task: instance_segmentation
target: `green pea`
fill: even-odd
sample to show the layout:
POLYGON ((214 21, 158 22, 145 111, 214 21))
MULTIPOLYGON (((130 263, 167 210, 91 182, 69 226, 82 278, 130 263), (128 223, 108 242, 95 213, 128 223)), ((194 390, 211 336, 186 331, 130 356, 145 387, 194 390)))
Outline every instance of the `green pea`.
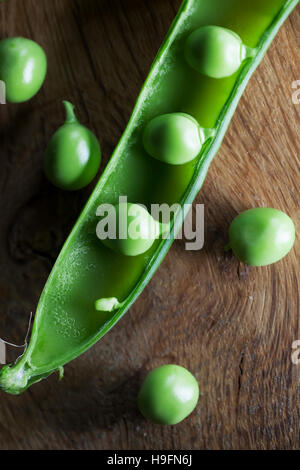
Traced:
POLYGON ((29 39, 19 37, 0 40, 0 79, 5 83, 6 89, 6 101, 13 103, 20 103, 30 100, 40 89, 45 79, 47 68, 47 58, 42 48, 35 42, 29 39))
POLYGON ((174 165, 182 165, 196 158, 200 153, 202 146, 208 135, 205 129, 201 128, 196 120, 192 116, 182 113, 175 113, 158 116, 148 123, 144 131, 143 138, 144 147, 148 154, 154 158, 166 163, 174 165))
POLYGON ((112 234, 113 238, 102 240, 105 245, 118 253, 128 256, 137 256, 149 250, 152 246, 155 240, 159 237, 162 225, 152 217, 146 209, 139 204, 127 203, 121 203, 115 206, 115 219, 116 223, 115 228, 115 233, 112 234))
POLYGON ((45 154, 44 165, 44 170, 46 175, 50 182, 59 188, 66 190, 77 190, 86 186, 91 182, 98 172, 101 160, 101 150, 98 141, 93 133, 84 126, 79 123, 74 113, 74 106, 70 103, 65 101, 64 104, 66 111, 66 120, 64 125, 58 129, 52 138, 45 154))
POLYGON ((254 50, 244 45, 238 35, 232 31, 218 26, 204 26, 191 33, 186 42, 185 51, 186 59, 190 66, 199 72, 210 77, 218 79, 230 76, 238 71, 243 61, 254 54, 254 50))
POLYGON ((142 414, 151 421, 158 424, 173 425, 179 423, 192 413, 197 404, 199 396, 199 387, 197 382, 193 375, 186 369, 177 365, 164 365, 151 371, 146 378, 140 390, 138 397, 138 406, 142 414))
POLYGON ((293 246, 295 239, 295 228, 293 222, 289 216, 278 210, 270 208, 255 208, 246 211, 238 215, 233 221, 230 227, 229 234, 230 243, 228 247, 232 249, 237 258, 244 263, 254 266, 265 266, 276 262, 286 256, 293 246))

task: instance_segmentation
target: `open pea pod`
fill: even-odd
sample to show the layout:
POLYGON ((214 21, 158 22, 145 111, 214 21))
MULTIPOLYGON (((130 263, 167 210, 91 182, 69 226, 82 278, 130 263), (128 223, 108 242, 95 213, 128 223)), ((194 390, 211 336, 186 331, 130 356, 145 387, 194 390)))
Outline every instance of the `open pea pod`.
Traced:
POLYGON ((160 50, 140 95, 128 125, 107 167, 66 242, 48 279, 37 308, 30 342, 24 354, 14 365, 6 366, 0 371, 0 389, 17 394, 57 370, 62 371, 64 365, 88 349, 116 324, 140 294, 164 258, 182 222, 182 214, 177 214, 172 221, 170 239, 155 241, 148 251, 137 256, 126 256, 116 252, 101 242, 96 235, 96 227, 99 220, 96 215, 97 207, 106 202, 117 206, 120 196, 127 196, 129 202, 143 204, 149 208, 151 204, 178 203, 182 206, 192 203, 203 183, 210 164, 220 145, 235 109, 249 79, 261 60, 281 25, 298 2, 297 0, 185 0, 160 50), (186 141, 184 137, 177 144, 183 146, 183 152, 176 155, 177 143, 171 156, 167 148, 156 148, 157 140, 151 141, 151 132, 169 132, 163 143, 169 142, 178 126, 187 126, 186 118, 199 125, 200 142, 197 156, 185 153, 186 141), (173 114, 181 115, 181 120, 168 119, 167 127, 159 120, 152 122, 156 117, 173 114), (150 133, 145 138, 145 127, 150 133), (186 160, 179 161, 182 154, 186 160))

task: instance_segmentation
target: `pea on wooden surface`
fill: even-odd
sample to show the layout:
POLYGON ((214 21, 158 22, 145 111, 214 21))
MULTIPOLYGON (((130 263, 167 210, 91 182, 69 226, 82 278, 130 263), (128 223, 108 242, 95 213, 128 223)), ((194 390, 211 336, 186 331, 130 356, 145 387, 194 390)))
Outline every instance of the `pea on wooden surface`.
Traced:
POLYGON ((101 151, 99 143, 94 134, 87 128, 80 124, 74 113, 74 106, 65 100, 64 104, 66 112, 66 121, 53 136, 45 153, 44 166, 45 173, 50 182, 61 189, 68 190, 78 190, 88 185, 94 178, 98 172, 101 161, 101 151))
POLYGON ((173 425, 182 421, 193 412, 197 404, 199 396, 199 386, 194 376, 186 368, 176 365, 164 365, 153 370, 149 373, 141 387, 138 397, 138 405, 141 412, 146 418, 153 422, 158 424, 173 425))
POLYGON ((263 266, 275 263, 287 255, 294 245, 295 237, 295 227, 293 222, 288 215, 276 209, 268 208, 255 208, 246 211, 238 215, 233 221, 230 227, 229 234, 230 242, 228 246, 240 261, 253 266, 263 266))
POLYGON ((47 59, 44 51, 39 44, 29 39, 20 37, 2 39, 0 42, 0 79, 5 83, 6 91, 6 101, 13 103, 20 103, 30 100, 40 89, 44 82, 47 70, 47 59))

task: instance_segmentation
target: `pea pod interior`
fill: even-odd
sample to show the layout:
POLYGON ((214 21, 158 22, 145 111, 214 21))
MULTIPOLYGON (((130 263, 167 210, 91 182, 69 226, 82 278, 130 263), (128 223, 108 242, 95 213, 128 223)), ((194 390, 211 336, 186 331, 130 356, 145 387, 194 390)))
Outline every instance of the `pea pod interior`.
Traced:
POLYGON ((37 308, 31 341, 25 353, 15 365, 4 368, 0 374, 0 388, 11 393, 20 393, 30 385, 53 372, 86 350, 107 332, 134 302, 158 267, 170 247, 180 223, 180 218, 174 220, 171 240, 157 241, 149 252, 136 257, 128 257, 117 254, 102 244, 96 236, 96 208, 103 203, 118 204, 119 196, 127 196, 129 202, 141 203, 150 208, 151 203, 191 203, 202 185, 210 163, 217 151, 243 91, 251 75, 259 63, 282 23, 297 4, 299 0, 185 0, 155 61, 138 100, 128 125, 106 169, 69 237, 55 265, 43 291, 37 308), (144 127, 154 117, 172 112, 189 114, 195 118, 202 127, 215 129, 215 135, 209 138, 196 159, 184 165, 176 166, 168 165, 150 157, 144 150, 142 139, 144 127), (245 45, 256 49, 253 57, 246 60, 238 72, 224 79, 213 79, 200 74, 188 65, 184 56, 185 41, 190 33, 203 25, 215 25, 227 28, 237 33, 245 45), (114 297, 123 303, 115 313, 96 312, 94 302, 101 297, 114 297))

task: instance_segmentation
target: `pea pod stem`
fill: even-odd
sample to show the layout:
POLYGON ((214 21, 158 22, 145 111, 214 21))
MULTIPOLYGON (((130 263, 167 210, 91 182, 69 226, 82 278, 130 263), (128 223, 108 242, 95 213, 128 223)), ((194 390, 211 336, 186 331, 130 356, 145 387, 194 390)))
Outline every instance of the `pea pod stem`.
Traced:
POLYGON ((204 142, 210 138, 212 138, 216 135, 216 131, 215 129, 205 128, 203 130, 204 138, 204 142))
POLYGON ((168 238, 170 234, 171 227, 171 223, 169 222, 165 222, 167 223, 159 223, 159 229, 160 233, 159 235, 164 239, 168 238))
POLYGON ((7 345, 15 348, 20 349, 24 348, 25 351, 28 345, 28 339, 30 331, 30 327, 31 327, 33 313, 31 311, 30 313, 27 330, 24 342, 24 344, 20 345, 10 342, 7 341, 2 338, 0 338, 0 342, 1 342, 7 345))
POLYGON ((256 55, 257 51, 257 48, 252 48, 248 46, 244 45, 243 44, 241 51, 241 58, 242 62, 247 59, 251 59, 252 58, 256 55))

